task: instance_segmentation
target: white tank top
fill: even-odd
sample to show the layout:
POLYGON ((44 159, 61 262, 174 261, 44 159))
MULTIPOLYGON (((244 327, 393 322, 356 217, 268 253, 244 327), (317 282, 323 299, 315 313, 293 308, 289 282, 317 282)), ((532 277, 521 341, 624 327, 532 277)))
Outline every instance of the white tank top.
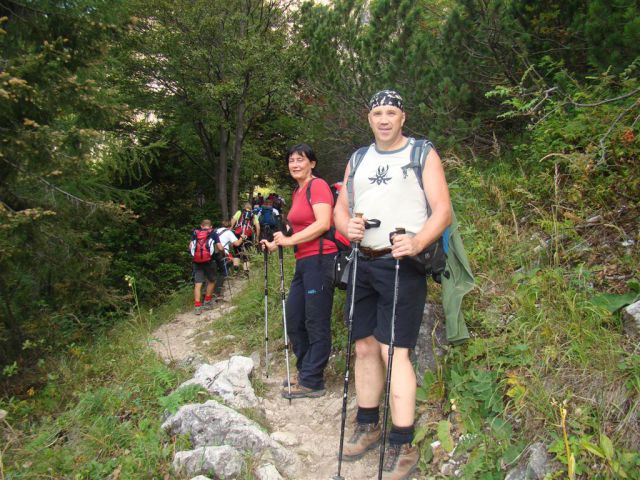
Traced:
POLYGON ((365 230, 364 238, 360 245, 368 248, 379 249, 390 247, 389 233, 402 226, 408 234, 416 234, 423 226, 427 219, 427 205, 425 194, 417 180, 415 173, 410 167, 410 156, 414 139, 411 138, 403 148, 393 151, 378 151, 373 143, 363 158, 355 173, 354 182, 354 212, 363 213, 365 218, 381 220, 380 227, 365 230))

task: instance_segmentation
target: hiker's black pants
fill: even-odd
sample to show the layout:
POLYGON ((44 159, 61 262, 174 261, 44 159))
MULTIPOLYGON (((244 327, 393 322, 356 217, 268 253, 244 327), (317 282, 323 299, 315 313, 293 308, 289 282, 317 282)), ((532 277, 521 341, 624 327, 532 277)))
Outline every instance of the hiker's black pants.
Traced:
POLYGON ((319 389, 324 388, 324 369, 327 364, 331 349, 331 328, 330 328, 334 289, 332 283, 332 274, 334 254, 309 256, 297 261, 294 275, 289 292, 286 306, 287 330, 295 354, 297 358, 298 380, 301 385, 313 389, 319 389))
POLYGON ((222 255, 218 255, 216 258, 216 283, 214 293, 217 296, 221 296, 224 282, 228 274, 227 269, 226 258, 222 255))

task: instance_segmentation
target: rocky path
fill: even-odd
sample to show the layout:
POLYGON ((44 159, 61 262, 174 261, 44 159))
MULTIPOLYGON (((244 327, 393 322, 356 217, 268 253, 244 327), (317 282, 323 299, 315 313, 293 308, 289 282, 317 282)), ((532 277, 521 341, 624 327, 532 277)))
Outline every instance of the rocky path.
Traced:
POLYGON ((201 315, 195 315, 193 310, 176 315, 173 321, 163 325, 153 332, 149 340, 149 345, 168 363, 172 362, 183 365, 198 363, 198 359, 206 361, 218 360, 214 358, 208 358, 204 348, 209 344, 207 339, 211 334, 210 326, 218 319, 232 313, 234 309, 230 302, 236 292, 240 292, 244 286, 245 281, 236 279, 233 282, 233 290, 227 288, 223 289, 222 301, 218 302, 212 310, 204 310, 201 315))
MULTIPOLYGON (((268 393, 262 401, 266 416, 274 430, 272 437, 295 452, 299 457, 304 468, 296 478, 314 480, 328 480, 337 473, 337 455, 339 444, 343 384, 327 385, 327 392, 324 397, 308 399, 295 399, 290 403, 280 395, 283 375, 267 380, 268 393)), ((378 449, 369 452, 357 462, 343 462, 341 472, 343 478, 352 480, 377 478, 378 449)), ((355 397, 350 389, 347 423, 347 438, 352 428, 352 424, 355 414, 355 397)))
MULTIPOLYGON (((296 399, 291 402, 281 397, 281 382, 285 378, 284 365, 270 365, 270 378, 265 377, 263 368, 257 367, 253 373, 264 385, 266 390, 259 399, 259 406, 272 430, 272 438, 297 455, 299 461, 294 472, 289 478, 313 480, 328 480, 337 473, 337 455, 339 444, 343 385, 341 380, 327 385, 327 393, 323 397, 311 399, 296 399)), ((215 362, 226 358, 212 358, 206 354, 207 338, 210 334, 211 326, 218 319, 233 312, 234 307, 230 305, 229 291, 225 290, 227 297, 213 309, 197 316, 193 312, 179 313, 173 321, 158 328, 151 336, 150 345, 165 361, 186 365, 215 362)), ((377 478, 378 452, 377 448, 356 462, 343 462, 341 472, 344 479, 357 480, 377 478)), ((355 413, 355 398, 352 384, 350 388, 346 436, 351 433, 355 413)), ((241 291, 242 284, 236 283, 233 292, 241 291)))

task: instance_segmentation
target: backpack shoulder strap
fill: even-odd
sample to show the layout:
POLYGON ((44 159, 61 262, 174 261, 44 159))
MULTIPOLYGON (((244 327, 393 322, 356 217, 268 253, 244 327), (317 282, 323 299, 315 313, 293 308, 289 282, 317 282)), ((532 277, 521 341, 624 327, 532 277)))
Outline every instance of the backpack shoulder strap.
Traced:
MULTIPOLYGON (((413 143, 411 151, 409 168, 411 168, 416 176, 420 188, 424 191, 424 187, 422 179, 422 175, 427 156, 433 147, 433 145, 429 140, 423 139, 418 139, 416 140, 412 139, 413 143)), ((432 210, 427 200, 427 213, 429 217, 432 210)))
POLYGON ((371 146, 365 146, 360 148, 353 153, 349 161, 350 172, 347 178, 347 186, 346 184, 348 198, 349 210, 350 213, 353 217, 353 210, 355 201, 354 192, 354 188, 353 184, 356 171, 370 147, 371 146))
POLYGON ((310 206, 312 206, 311 203, 311 189, 312 183, 318 178, 316 177, 314 178, 312 178, 309 182, 306 191, 306 199, 310 206))

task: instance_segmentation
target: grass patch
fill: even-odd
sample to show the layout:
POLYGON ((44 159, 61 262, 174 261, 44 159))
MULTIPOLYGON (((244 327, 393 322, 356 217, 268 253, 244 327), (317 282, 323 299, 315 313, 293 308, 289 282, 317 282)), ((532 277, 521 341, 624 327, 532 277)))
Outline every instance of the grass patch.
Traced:
POLYGON ((136 311, 111 331, 84 345, 73 345, 66 352, 48 358, 41 365, 42 382, 29 388, 24 396, 4 398, 0 401, 0 408, 7 411, 7 416, 0 429, 6 442, 0 459, 5 478, 17 479, 38 478, 105 478, 118 471, 121 478, 161 478, 172 473, 170 469, 174 451, 188 448, 188 442, 185 438, 170 439, 159 429, 166 412, 199 396, 197 391, 167 395, 187 376, 186 372, 169 368, 144 344, 152 329, 159 324, 167 321, 184 307, 185 291, 172 295, 167 303, 155 311, 136 311))

